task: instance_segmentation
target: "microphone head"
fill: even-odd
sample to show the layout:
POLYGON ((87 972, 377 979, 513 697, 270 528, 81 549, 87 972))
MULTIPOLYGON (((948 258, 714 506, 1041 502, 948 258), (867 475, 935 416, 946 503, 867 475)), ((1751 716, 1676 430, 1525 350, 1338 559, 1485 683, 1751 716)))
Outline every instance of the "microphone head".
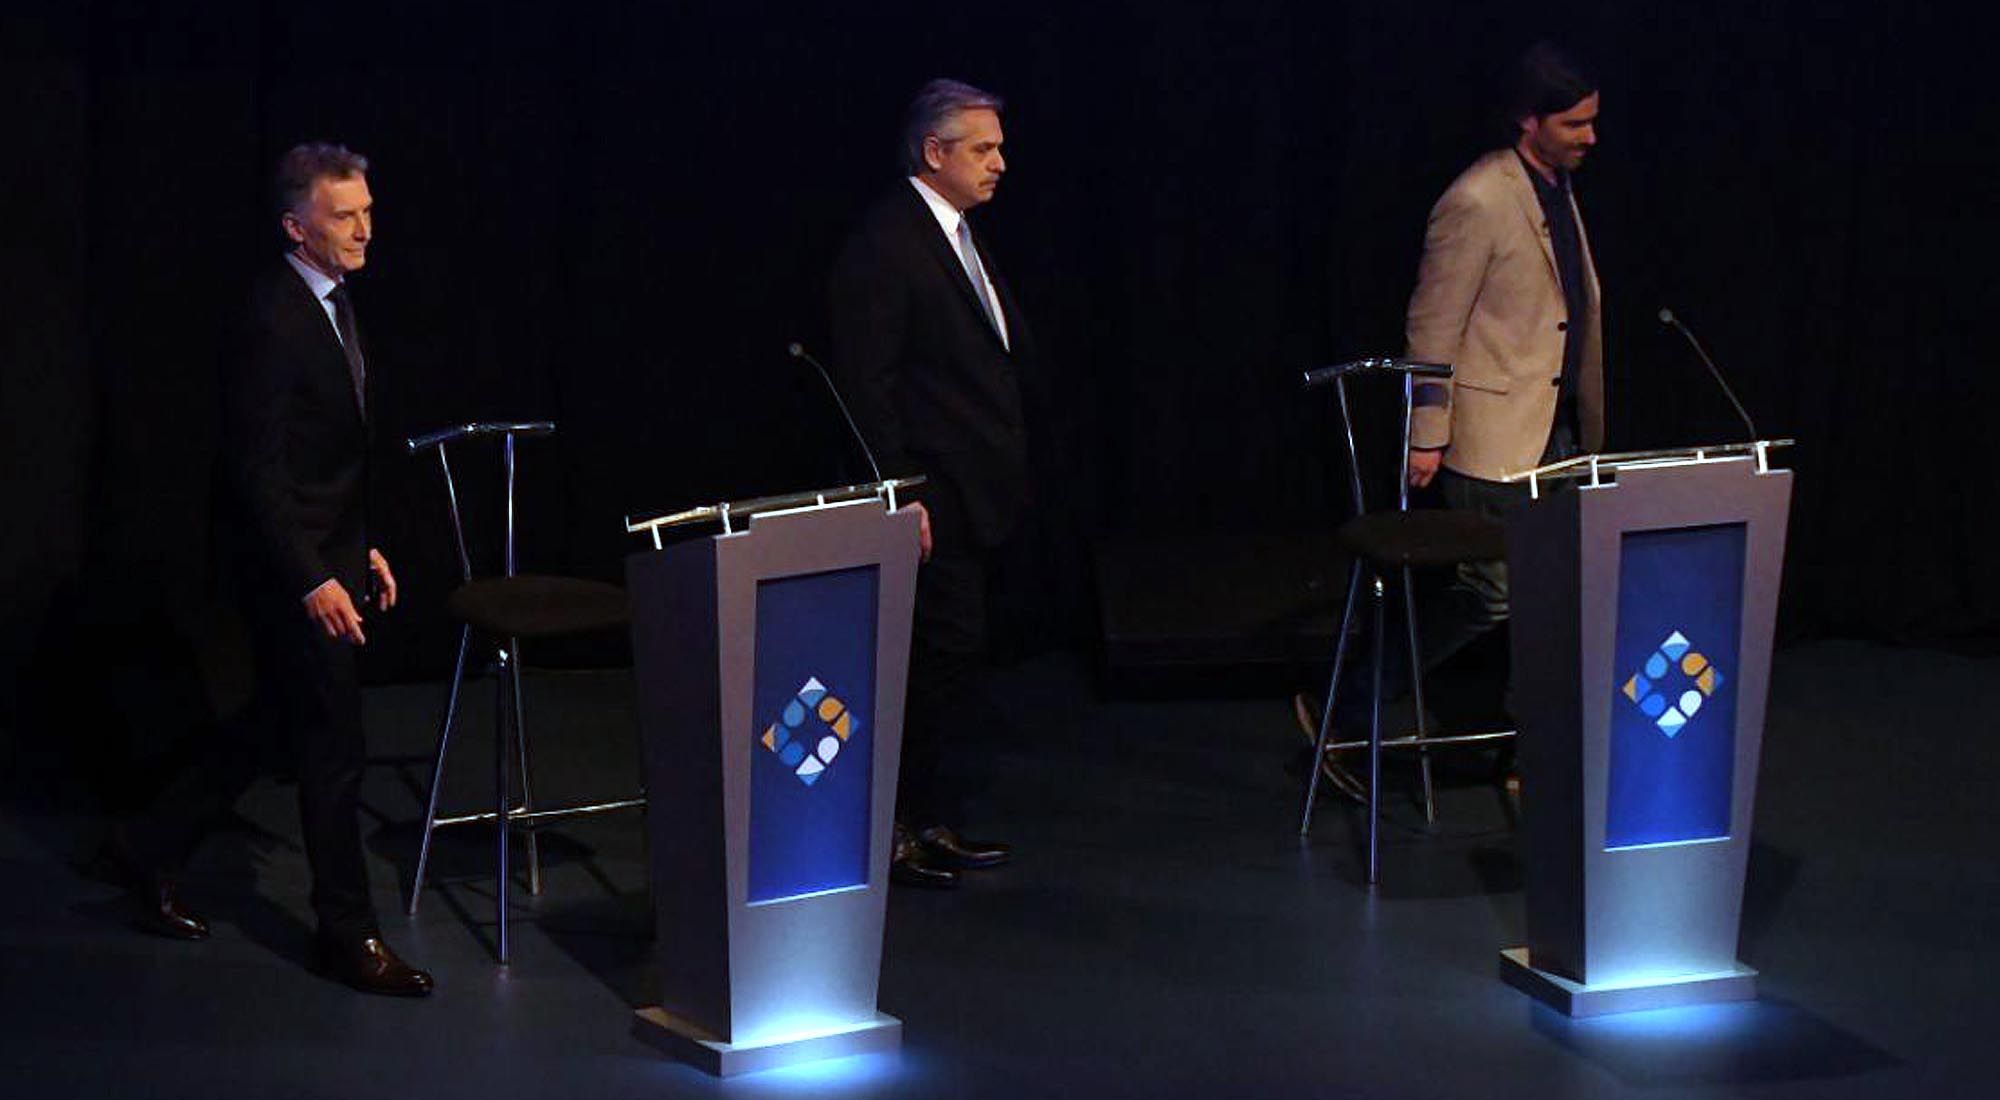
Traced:
POLYGON ((800 342, 793 342, 787 345, 788 354, 795 358, 804 358, 805 350, 800 342))
POLYGON ((1662 307, 1659 311, 1657 315, 1660 322, 1666 325, 1672 325, 1676 323, 1676 317, 1671 309, 1662 307))

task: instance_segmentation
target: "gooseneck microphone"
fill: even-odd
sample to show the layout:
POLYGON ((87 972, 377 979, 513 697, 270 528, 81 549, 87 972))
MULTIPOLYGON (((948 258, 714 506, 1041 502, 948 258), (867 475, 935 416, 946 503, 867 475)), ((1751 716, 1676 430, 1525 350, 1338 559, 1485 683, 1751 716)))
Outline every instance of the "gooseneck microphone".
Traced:
POLYGON ((858 444, 872 471, 875 481, 879 483, 885 480, 870 446, 858 427, 838 389, 823 365, 798 342, 791 342, 787 349, 790 356, 808 363, 816 370, 831 394, 854 438, 858 444))
POLYGON ((1662 307, 1657 316, 1661 323, 1678 330, 1694 350, 1746 426, 1751 442, 1760 439, 1760 435, 1747 411, 1692 331, 1668 308, 1662 307))

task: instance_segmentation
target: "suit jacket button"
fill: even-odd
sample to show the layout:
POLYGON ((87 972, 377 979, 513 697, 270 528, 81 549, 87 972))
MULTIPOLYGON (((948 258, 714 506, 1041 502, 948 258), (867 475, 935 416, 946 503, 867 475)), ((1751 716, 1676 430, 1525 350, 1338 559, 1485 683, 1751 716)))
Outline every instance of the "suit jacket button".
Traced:
POLYGON ((1551 379, 1551 387, 1559 387, 1561 382, 1561 375, 1551 379))
POLYGON ((1558 331, 1562 331, 1566 332, 1568 326, 1566 321, 1559 321, 1556 327, 1557 327, 1558 331))

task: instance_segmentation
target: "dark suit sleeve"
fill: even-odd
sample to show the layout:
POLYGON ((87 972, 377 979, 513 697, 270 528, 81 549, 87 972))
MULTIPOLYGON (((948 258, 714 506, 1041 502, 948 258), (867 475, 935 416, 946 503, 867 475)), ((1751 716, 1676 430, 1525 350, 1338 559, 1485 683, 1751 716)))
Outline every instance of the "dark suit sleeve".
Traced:
POLYGON ((910 303, 908 288, 876 235, 865 228, 848 242, 836 264, 829 289, 833 355, 832 367, 861 430, 875 452, 885 476, 900 476, 918 472, 906 449, 906 438, 895 398, 908 332, 910 303))
POLYGON ((278 328, 282 323, 271 303, 261 298, 253 304, 238 343, 226 397, 230 478, 256 546, 278 579, 301 598, 333 575, 301 522, 297 490, 291 483, 285 460, 285 419, 289 411, 299 357, 288 353, 278 328))

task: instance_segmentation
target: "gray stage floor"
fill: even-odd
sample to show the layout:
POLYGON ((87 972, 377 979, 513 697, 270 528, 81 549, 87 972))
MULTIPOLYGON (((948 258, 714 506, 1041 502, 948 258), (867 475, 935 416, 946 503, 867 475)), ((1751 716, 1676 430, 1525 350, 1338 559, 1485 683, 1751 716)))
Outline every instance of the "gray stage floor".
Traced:
MULTIPOLYGON (((630 1034, 630 1008, 646 1002, 651 969, 642 833, 636 816, 577 824, 547 836, 547 895, 515 898, 515 963, 504 971, 490 962, 491 892, 484 832, 447 841, 443 869, 465 882, 427 890, 417 919, 401 916, 437 691, 429 686, 372 689, 368 832, 379 904, 392 942, 439 977, 439 995, 414 1003, 362 998, 303 970, 308 914, 291 790, 263 781, 190 872, 186 895, 217 922, 214 938, 193 946, 147 939, 121 927, 114 893, 69 869, 98 826, 73 808, 61 777, 17 777, 0 825, 7 889, 0 897, 0 1076, 7 1096, 366 1097, 960 1096, 1867 1097, 1986 1094, 2000 1009, 2000 883, 1992 802, 2000 785, 2000 660, 1824 642, 1778 655, 1741 956, 1764 973, 1759 1002, 1571 1023, 1498 982, 1495 953, 1522 935, 1521 873, 1505 808, 1477 766, 1449 768, 1443 822, 1427 831, 1406 801, 1396 804, 1381 889, 1361 886, 1353 812, 1330 801, 1309 843, 1296 838, 1298 738, 1282 699, 1098 699, 1079 659, 1049 657, 1003 672, 987 731, 995 742, 978 831, 1015 841, 1022 858, 954 893, 895 893, 891 902, 881 1007, 907 1022, 903 1051, 719 1082, 661 1058, 630 1034)), ((628 682, 622 673, 565 673, 531 680, 540 796, 626 794, 637 780, 628 682)), ((488 783, 485 711, 475 707, 456 780, 470 803, 488 783)))

